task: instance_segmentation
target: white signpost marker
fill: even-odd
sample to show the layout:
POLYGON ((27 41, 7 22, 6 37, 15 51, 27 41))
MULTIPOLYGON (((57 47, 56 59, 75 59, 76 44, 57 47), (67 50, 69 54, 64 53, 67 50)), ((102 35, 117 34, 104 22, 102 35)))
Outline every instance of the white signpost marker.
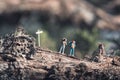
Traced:
POLYGON ((38 35, 38 45, 40 48, 40 34, 44 32, 39 30, 35 33, 38 35))

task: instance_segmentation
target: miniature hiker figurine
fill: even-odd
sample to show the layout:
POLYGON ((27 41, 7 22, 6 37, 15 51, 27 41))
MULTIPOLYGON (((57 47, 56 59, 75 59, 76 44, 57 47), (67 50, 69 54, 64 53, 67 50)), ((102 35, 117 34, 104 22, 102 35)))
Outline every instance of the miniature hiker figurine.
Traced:
POLYGON ((3 42, 4 40, 2 36, 0 36, 0 52, 4 51, 3 50, 3 46, 2 48, 3 45, 3 42))
POLYGON ((92 58, 95 62, 96 60, 99 61, 103 61, 103 56, 106 55, 105 48, 104 44, 103 43, 99 43, 97 50, 94 51, 92 57, 92 58))
POLYGON ((3 41, 3 39, 1 35, 0 37, 0 47, 2 47, 3 41))
POLYGON ((17 27, 17 28, 15 32, 15 36, 25 36, 25 31, 23 27, 21 26, 17 27))
POLYGON ((64 54, 65 48, 65 47, 67 44, 67 39, 65 38, 62 39, 62 43, 59 53, 60 53, 64 54))
POLYGON ((70 42, 70 56, 74 56, 76 44, 77 43, 73 40, 74 41, 70 42))
POLYGON ((105 49, 105 48, 104 44, 100 43, 98 46, 99 50, 99 55, 102 56, 100 55, 105 55, 106 54, 105 49))

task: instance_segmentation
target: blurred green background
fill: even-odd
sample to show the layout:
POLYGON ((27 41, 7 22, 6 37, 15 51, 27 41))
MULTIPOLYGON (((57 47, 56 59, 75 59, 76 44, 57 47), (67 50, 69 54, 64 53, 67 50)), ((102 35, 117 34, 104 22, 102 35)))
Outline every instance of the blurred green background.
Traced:
MULTIPOLYGON (((72 40, 76 40, 76 52, 75 54, 78 58, 83 57, 88 54, 91 55, 94 50, 96 49, 99 42, 103 42, 105 44, 106 50, 107 51, 112 50, 110 49, 116 50, 117 55, 120 55, 120 16, 120 1, 118 0, 55 0, 57 1, 51 0, 39 0, 35 2, 32 0, 31 1, 27 0, 21 1, 23 0, 14 0, 16 1, 9 0, 11 1, 5 0, 0 0, 1 5, 2 3, 2 8, 0 5, 0 32, 1 36, 5 35, 7 33, 14 32, 15 28, 19 25, 23 25, 23 26, 28 33, 33 36, 37 39, 37 35, 34 33, 39 29, 43 31, 41 35, 41 47, 55 51, 59 51, 60 46, 60 42, 63 37, 66 37, 68 40, 68 42, 72 40)), ((66 46, 66 54, 69 54, 69 46, 66 46)))

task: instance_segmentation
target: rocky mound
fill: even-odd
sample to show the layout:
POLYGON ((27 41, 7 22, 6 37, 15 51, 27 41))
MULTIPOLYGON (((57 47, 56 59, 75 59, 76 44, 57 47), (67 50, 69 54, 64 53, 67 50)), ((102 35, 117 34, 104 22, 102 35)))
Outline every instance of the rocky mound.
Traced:
MULTIPOLYGON (((112 65, 111 63, 107 62, 95 63, 97 62, 92 62, 85 60, 80 60, 63 55, 47 50, 42 50, 44 49, 37 48, 37 50, 36 54, 32 60, 28 60, 25 58, 18 56, 16 57, 16 61, 4 61, 1 55, 0 64, 0 80, 120 80, 120 67, 118 66, 112 65)), ((9 59, 8 56, 7 58, 9 59)))

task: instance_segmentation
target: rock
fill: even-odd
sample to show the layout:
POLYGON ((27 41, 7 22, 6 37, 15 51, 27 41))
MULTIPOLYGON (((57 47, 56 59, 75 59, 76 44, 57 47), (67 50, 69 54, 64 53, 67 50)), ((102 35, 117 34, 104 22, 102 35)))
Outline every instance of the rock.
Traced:
POLYGON ((74 70, 72 69, 74 68, 67 67, 65 73, 66 78, 69 80, 74 80, 75 76, 76 75, 74 70))
MULTIPOLYGON (((71 57, 64 55, 59 54, 56 52, 40 48, 36 47, 34 44, 34 39, 33 41, 31 36, 25 35, 22 34, 22 36, 18 36, 17 37, 13 35, 6 36, 1 47, 2 47, 0 57, 0 80, 120 80, 120 66, 119 68, 120 58, 118 57, 114 58, 112 62, 113 65, 108 66, 106 66, 108 62, 110 65, 111 63, 112 58, 107 57, 102 59, 104 60, 99 63, 93 62, 92 63, 89 57, 85 59, 79 59, 72 57, 71 57), (114 65, 118 65, 116 66, 112 66, 114 65), (31 56, 32 54, 32 58, 31 56)), ((20 35, 21 35, 21 33, 19 34, 20 35)))
POLYGON ((4 54, 1 54, 3 55, 1 56, 4 61, 7 61, 12 62, 16 61, 16 58, 11 55, 6 54, 8 55, 4 54))
POLYGON ((113 57, 112 64, 112 65, 119 66, 120 66, 120 58, 119 57, 115 57, 114 59, 113 57))
POLYGON ((29 58, 35 54, 35 41, 34 37, 30 36, 26 34, 25 33, 24 29, 22 27, 22 31, 24 31, 24 33, 20 32, 21 31, 17 32, 18 30, 18 28, 15 32, 15 34, 11 33, 12 34, 7 34, 5 37, 4 39, 3 37, 3 41, 1 45, 2 46, 0 50, 2 50, 0 52, 4 54, 8 54, 12 56, 11 58, 13 58, 15 56, 23 56, 21 57, 26 56, 24 57, 29 58), (17 35, 18 34, 20 35, 17 35))

